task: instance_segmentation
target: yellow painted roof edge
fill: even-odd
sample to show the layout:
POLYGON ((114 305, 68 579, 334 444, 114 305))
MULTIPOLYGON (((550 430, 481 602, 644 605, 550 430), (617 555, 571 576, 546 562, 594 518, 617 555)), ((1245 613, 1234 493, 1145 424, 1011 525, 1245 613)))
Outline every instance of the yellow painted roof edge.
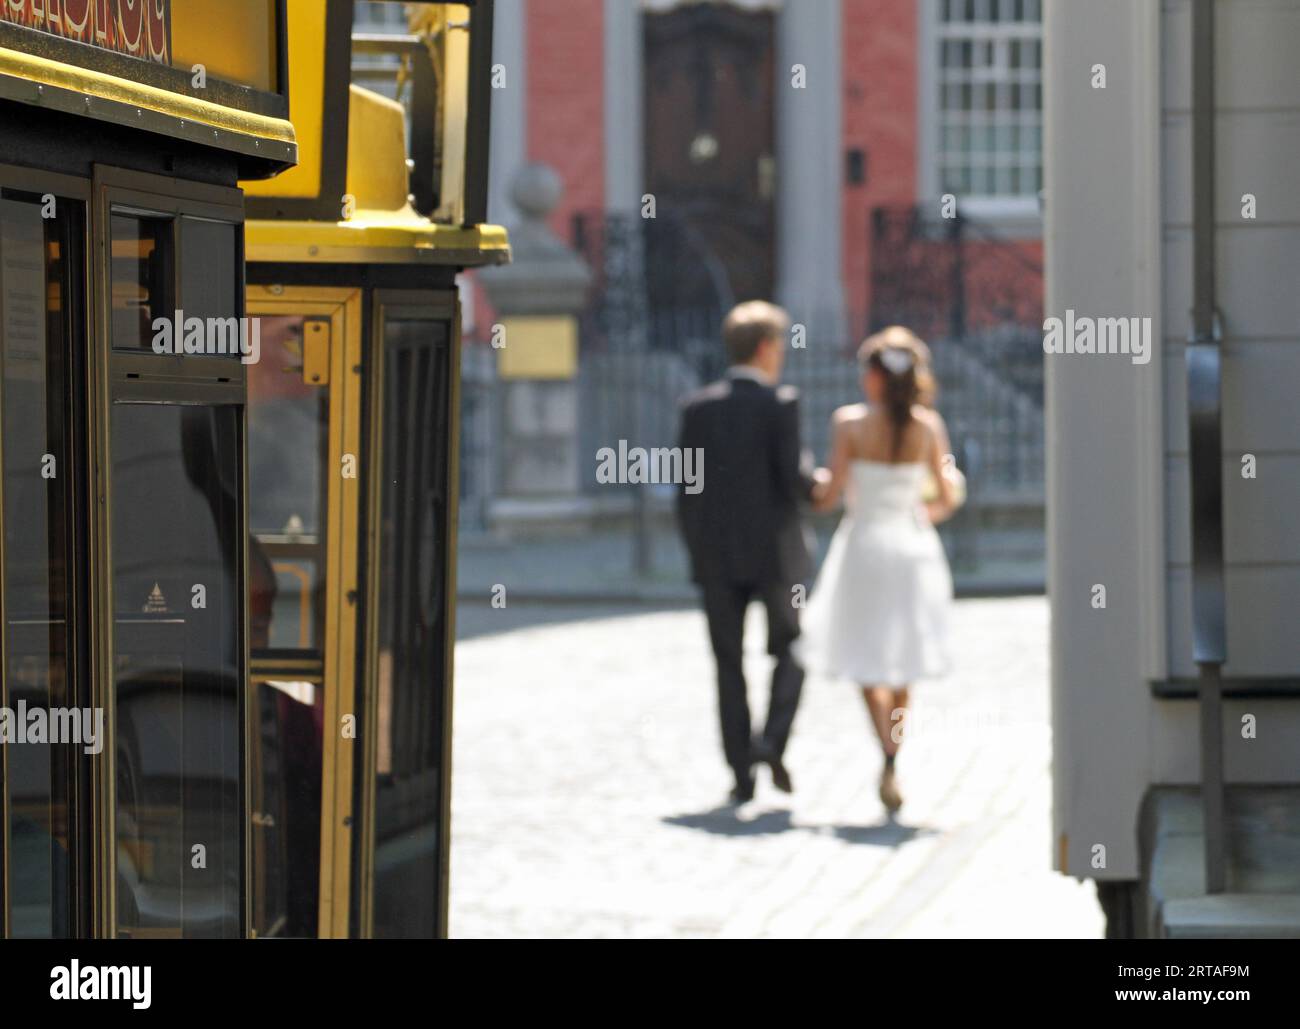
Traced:
POLYGON ((507 231, 501 226, 487 224, 468 227, 438 224, 419 217, 404 217, 394 212, 359 211, 347 222, 327 222, 296 220, 247 220, 244 226, 247 261, 353 261, 363 254, 366 261, 428 263, 446 254, 446 263, 502 263, 509 259, 510 249, 507 231))
POLYGON ((0 47, 0 74, 143 109, 155 113, 254 138, 265 139, 297 147, 293 124, 287 120, 243 111, 114 76, 95 70, 51 60, 21 51, 0 47))

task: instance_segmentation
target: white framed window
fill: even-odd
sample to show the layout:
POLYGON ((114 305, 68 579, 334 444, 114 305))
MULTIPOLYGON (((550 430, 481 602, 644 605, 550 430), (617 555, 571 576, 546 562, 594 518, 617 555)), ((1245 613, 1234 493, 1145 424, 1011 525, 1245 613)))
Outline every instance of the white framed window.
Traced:
POLYGON ((954 194, 965 213, 1018 228, 1035 229, 1040 222, 1038 197, 1042 186, 1042 0, 926 0, 922 8, 919 111, 921 196, 935 199, 945 193, 954 194))

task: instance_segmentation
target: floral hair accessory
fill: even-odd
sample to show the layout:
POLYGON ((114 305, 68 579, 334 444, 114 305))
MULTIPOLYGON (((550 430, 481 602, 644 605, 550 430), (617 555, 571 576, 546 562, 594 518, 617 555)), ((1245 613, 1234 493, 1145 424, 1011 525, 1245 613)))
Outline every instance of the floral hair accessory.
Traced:
POLYGON ((880 353, 880 359, 883 366, 891 373, 897 375, 902 374, 911 369, 914 363, 914 356, 906 349, 889 347, 884 349, 880 353))

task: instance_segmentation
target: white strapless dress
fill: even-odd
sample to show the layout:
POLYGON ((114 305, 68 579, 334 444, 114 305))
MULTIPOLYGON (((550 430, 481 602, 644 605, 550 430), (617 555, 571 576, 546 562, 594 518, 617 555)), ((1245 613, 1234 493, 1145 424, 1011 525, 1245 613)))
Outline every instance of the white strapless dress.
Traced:
POLYGON ((952 579, 940 538, 920 507, 929 469, 922 463, 886 463, 854 459, 845 492, 845 514, 835 532, 804 611, 796 653, 808 671, 857 683, 899 687, 946 674, 949 667, 948 640, 952 579))

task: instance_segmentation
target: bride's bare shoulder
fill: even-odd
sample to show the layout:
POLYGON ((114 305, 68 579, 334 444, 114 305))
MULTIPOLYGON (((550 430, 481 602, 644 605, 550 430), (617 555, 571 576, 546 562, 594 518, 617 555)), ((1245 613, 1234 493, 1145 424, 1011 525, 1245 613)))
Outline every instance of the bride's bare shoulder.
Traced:
POLYGON ((868 410, 866 404, 859 403, 839 407, 833 411, 831 419, 833 425, 838 425, 863 421, 867 416, 868 410))
POLYGON ((927 436, 935 440, 939 445, 947 445, 947 429, 943 418, 937 410, 921 405, 916 405, 913 409, 913 416, 923 427, 927 436))

